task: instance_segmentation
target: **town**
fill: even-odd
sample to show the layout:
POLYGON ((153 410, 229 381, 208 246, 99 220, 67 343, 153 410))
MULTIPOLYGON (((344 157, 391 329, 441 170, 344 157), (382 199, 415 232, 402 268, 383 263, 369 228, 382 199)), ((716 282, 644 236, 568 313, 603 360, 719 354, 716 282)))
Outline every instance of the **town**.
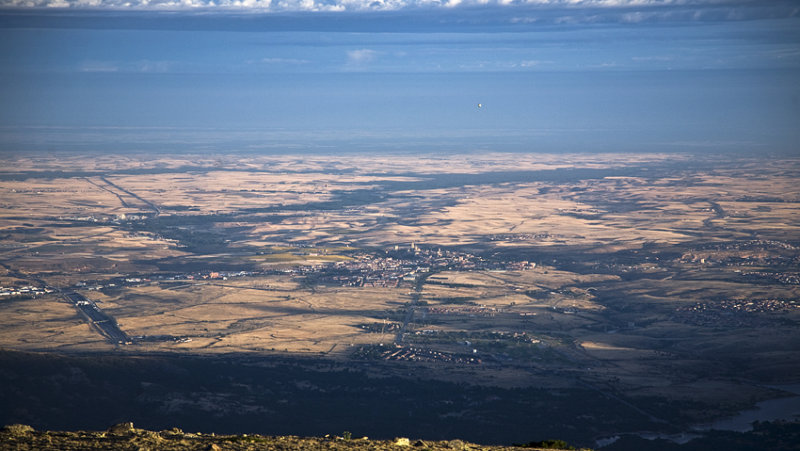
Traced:
POLYGON ((677 308, 673 319, 684 323, 708 327, 743 327, 766 326, 776 319, 757 315, 765 313, 788 313, 796 309, 800 309, 800 301, 796 299, 746 299, 740 300, 730 299, 713 302, 705 302, 677 308))

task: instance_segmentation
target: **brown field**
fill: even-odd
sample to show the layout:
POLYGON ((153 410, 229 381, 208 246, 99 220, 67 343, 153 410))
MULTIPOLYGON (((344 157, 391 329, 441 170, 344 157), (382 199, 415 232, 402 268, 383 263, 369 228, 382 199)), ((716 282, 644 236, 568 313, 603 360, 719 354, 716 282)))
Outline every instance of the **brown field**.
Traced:
POLYGON ((397 361, 398 369, 410 365, 433 377, 493 384, 552 386, 586 384, 626 395, 708 400, 723 413, 725 406, 776 396, 762 384, 794 382, 799 371, 800 286, 791 276, 800 272, 800 192, 798 160, 730 162, 677 155, 549 155, 491 154, 437 157, 219 156, 156 157, 128 156, 7 156, 0 181, 0 286, 43 286, 79 292, 116 320, 127 336, 170 337, 124 345, 107 341, 58 293, 0 298, 0 347, 11 349, 135 353, 251 354, 323 356, 338 362, 363 362, 363 350, 398 345, 419 347, 458 358, 480 358, 481 365, 431 361, 397 361), (600 171, 557 179, 540 176, 551 171, 572 169, 600 171))

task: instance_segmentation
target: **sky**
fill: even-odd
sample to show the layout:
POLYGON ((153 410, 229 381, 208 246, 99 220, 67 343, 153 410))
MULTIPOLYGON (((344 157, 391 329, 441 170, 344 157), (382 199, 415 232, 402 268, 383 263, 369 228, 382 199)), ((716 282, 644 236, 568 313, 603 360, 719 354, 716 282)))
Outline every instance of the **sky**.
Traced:
POLYGON ((79 150, 96 151, 301 152, 356 151, 379 152, 447 151, 608 152, 612 151, 777 153, 800 155, 800 1, 781 0, 275 0, 0 0, 0 152, 79 150))

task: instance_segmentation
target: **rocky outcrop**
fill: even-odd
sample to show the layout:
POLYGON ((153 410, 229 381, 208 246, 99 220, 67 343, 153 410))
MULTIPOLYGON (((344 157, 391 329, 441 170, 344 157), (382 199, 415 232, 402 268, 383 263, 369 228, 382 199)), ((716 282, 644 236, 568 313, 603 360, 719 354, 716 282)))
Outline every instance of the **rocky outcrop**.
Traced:
POLYGON ((317 438, 306 438, 293 436, 221 435, 197 433, 186 433, 176 428, 158 432, 135 428, 133 423, 126 422, 113 425, 105 431, 36 431, 31 426, 17 424, 6 426, 0 431, 0 450, 16 450, 21 451, 47 449, 57 449, 65 451, 91 450, 125 450, 138 451, 157 450, 162 451, 195 450, 202 451, 277 450, 286 451, 315 449, 316 450, 406 450, 413 449, 438 450, 505 451, 531 449, 509 446, 491 446, 468 443, 460 440, 440 441, 412 441, 407 438, 399 438, 392 440, 370 440, 365 437, 357 439, 332 436, 317 438))

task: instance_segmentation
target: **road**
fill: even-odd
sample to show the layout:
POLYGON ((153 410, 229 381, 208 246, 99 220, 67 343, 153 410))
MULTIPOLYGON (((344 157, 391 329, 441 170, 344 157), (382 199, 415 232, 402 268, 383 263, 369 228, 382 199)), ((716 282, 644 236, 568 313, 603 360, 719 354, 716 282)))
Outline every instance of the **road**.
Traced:
POLYGON ((404 320, 395 337, 395 344, 400 344, 404 341, 404 337, 408 324, 412 322, 417 304, 420 298, 423 287, 428 277, 429 277, 435 273, 431 273, 419 274, 415 284, 415 291, 412 293, 410 302, 404 320))
POLYGON ((123 206, 127 208, 137 208, 126 201, 123 195, 126 195, 142 203, 147 208, 152 210, 157 217, 160 213, 160 208, 152 202, 143 198, 136 194, 110 181, 105 177, 102 176, 98 179, 105 184, 105 186, 92 180, 89 178, 84 178, 87 182, 95 186, 116 196, 123 206))
POLYGON ((114 188, 138 200, 143 203, 154 212, 157 217, 160 213, 160 208, 156 205, 150 201, 145 199, 134 193, 110 181, 104 177, 100 177, 100 179, 109 186, 114 188))
POLYGON ((122 344, 131 342, 126 333, 121 330, 113 317, 101 311, 94 302, 90 301, 83 295, 74 291, 66 291, 62 293, 83 315, 91 325, 95 327, 98 331, 113 343, 117 343, 122 344))

